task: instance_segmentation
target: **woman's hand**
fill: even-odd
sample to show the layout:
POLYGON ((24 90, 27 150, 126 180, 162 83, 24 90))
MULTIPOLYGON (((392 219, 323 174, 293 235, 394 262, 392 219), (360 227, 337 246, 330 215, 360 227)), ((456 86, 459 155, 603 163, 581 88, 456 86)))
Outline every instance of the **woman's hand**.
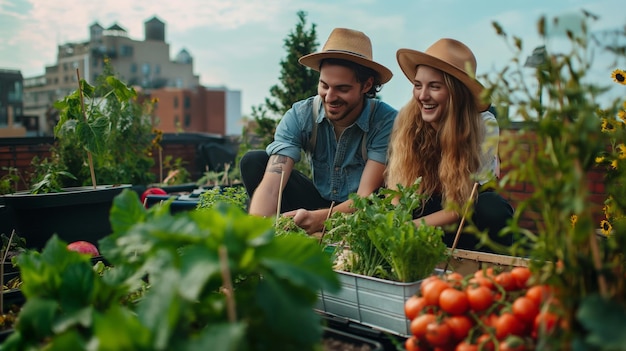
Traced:
POLYGON ((315 210, 313 211, 303 209, 295 210, 283 213, 283 216, 289 217, 293 217, 294 223, 303 229, 309 234, 314 234, 314 233, 322 231, 324 224, 327 215, 328 209, 315 210))

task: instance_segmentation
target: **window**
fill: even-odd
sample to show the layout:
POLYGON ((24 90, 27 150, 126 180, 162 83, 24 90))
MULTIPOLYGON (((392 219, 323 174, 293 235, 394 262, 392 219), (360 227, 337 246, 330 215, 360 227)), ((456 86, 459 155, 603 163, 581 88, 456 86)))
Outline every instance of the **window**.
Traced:
POLYGON ((125 57, 129 57, 133 56, 133 47, 128 45, 122 45, 120 48, 120 56, 125 57))
POLYGON ((184 99, 184 108, 186 109, 190 108, 191 102, 191 101, 189 96, 185 96, 184 99))
POLYGON ((137 71, 137 64, 135 63, 131 63, 130 69, 131 73, 136 73, 137 71))
POLYGON ((159 64, 156 64, 155 67, 154 72, 155 70, 155 74, 157 74, 157 75, 161 73, 161 68, 159 64))
POLYGON ((150 74, 150 64, 148 63, 144 63, 142 66, 142 74, 147 76, 148 75, 150 74))
POLYGON ((185 114, 184 122, 184 126, 187 127, 189 127, 191 123, 191 114, 187 114, 189 113, 185 114))
POLYGON ((174 103, 174 108, 178 108, 179 103, 178 98, 176 95, 174 98, 173 105, 174 103))

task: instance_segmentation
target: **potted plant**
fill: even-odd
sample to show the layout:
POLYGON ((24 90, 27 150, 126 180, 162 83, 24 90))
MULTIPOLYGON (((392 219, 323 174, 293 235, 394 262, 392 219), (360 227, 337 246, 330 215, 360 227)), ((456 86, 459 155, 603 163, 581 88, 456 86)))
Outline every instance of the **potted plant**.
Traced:
POLYGON ((56 232, 65 241, 87 240, 93 243, 111 232, 109 213, 113 197, 134 184, 146 184, 151 180, 149 170, 153 162, 148 153, 151 147, 151 123, 148 108, 149 102, 138 103, 137 93, 114 76, 109 67, 99 79, 96 86, 91 85, 77 75, 80 88, 54 104, 59 111, 59 120, 55 128, 56 143, 52 150, 50 158, 38 163, 31 191, 3 195, 3 200, 14 221, 19 235, 26 239, 28 247, 41 249, 47 240, 56 232))
POLYGON ((443 228, 424 225, 417 227, 412 222, 412 212, 420 203, 416 190, 420 182, 419 178, 411 187, 401 187, 397 190, 383 189, 380 194, 363 197, 352 194, 351 198, 354 202, 355 212, 351 214, 337 213, 333 214, 326 223, 327 232, 320 238, 324 244, 335 248, 334 256, 336 260, 335 270, 342 284, 342 290, 337 293, 321 291, 317 306, 319 310, 388 332, 402 336, 410 336, 410 326, 403 309, 405 301, 417 292, 423 279, 433 274, 437 265, 447 257, 447 247, 443 241, 443 228), (393 199, 398 199, 398 204, 392 203, 393 199))

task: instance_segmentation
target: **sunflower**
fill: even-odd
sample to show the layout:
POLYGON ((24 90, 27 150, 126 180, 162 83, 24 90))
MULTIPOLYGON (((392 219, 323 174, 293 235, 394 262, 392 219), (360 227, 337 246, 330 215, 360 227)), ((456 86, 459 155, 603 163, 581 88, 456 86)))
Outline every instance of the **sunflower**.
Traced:
POLYGON ((615 131, 615 126, 612 121, 607 120, 609 119, 603 118, 602 121, 602 131, 605 132, 611 132, 615 131))
POLYGON ((576 223, 577 223, 578 217, 577 215, 573 214, 572 216, 571 214, 570 220, 572 227, 575 227, 576 223))
POLYGON ((626 72, 620 69, 615 69, 612 73, 611 77, 612 77, 614 81, 620 84, 625 85, 626 85, 626 72))
POLYGON ((617 114, 618 118, 620 119, 622 123, 626 123, 626 110, 619 110, 617 114))
POLYGON ((617 147, 618 153, 618 157, 621 159, 626 159, 626 145, 622 144, 619 144, 617 147))
POLYGON ((606 235, 607 236, 611 233, 612 229, 612 225, 606 220, 602 220, 600 224, 602 234, 606 235))

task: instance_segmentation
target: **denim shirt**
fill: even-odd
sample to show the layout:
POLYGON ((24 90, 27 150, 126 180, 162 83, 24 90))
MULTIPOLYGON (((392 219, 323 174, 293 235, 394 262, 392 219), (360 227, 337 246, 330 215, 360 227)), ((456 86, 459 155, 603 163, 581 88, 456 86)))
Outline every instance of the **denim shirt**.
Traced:
MULTIPOLYGON (((358 189, 362 174, 367 158, 386 165, 389 139, 397 111, 386 103, 376 99, 366 99, 364 108, 357 121, 344 130, 340 138, 336 140, 333 126, 325 117, 324 109, 320 108, 316 123, 318 124, 316 142, 310 158, 313 182, 322 197, 330 201, 341 202, 346 201, 350 193, 355 193, 358 189), (368 157, 362 157, 362 140, 365 134, 367 138, 365 142, 368 157)), ((292 158, 295 162, 299 162, 301 158, 301 151, 307 151, 313 124, 313 104, 314 96, 294 103, 291 109, 287 111, 277 126, 273 142, 267 146, 266 151, 268 155, 278 154, 292 158)))

